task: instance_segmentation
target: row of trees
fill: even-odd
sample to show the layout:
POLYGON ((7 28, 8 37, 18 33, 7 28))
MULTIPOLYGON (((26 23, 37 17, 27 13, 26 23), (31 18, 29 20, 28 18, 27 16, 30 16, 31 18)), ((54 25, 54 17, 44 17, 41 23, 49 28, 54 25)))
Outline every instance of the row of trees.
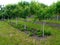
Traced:
POLYGON ((17 4, 10 4, 3 7, 0 5, 0 19, 3 17, 7 19, 8 18, 12 18, 13 16, 13 18, 17 17, 26 18, 28 15, 28 17, 34 15, 36 19, 37 17, 39 20, 44 19, 50 18, 56 15, 59 15, 60 13, 60 2, 54 3, 50 6, 48 6, 44 4, 32 1, 31 3, 27 2, 23 1, 25 2, 20 2, 17 4))

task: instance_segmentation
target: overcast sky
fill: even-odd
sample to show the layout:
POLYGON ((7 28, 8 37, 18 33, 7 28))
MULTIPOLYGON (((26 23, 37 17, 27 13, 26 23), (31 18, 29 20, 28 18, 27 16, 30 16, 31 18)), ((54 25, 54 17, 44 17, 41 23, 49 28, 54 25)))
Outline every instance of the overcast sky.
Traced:
MULTIPOLYGON (((0 5, 2 5, 13 4, 20 2, 22 0, 0 0, 0 5)), ((43 3, 47 5, 51 5, 53 2, 57 2, 57 0, 38 0, 38 2, 43 3)), ((22 1, 26 1, 30 2, 32 0, 24 0, 22 1)))

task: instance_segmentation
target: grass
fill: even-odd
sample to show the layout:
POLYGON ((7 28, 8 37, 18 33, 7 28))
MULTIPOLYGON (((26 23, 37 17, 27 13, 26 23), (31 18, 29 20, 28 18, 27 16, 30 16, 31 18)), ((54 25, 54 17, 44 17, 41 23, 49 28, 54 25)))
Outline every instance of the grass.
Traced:
MULTIPOLYGON (((51 20, 39 20, 43 22, 45 22, 43 21, 50 23, 60 24, 60 20, 55 20, 49 19, 51 20)), ((32 21, 30 22, 34 21, 34 18, 28 18, 27 20, 32 21)), ((39 21, 37 18, 36 21, 39 21)))
MULTIPOLYGON (((15 22, 10 22, 12 26, 18 29, 22 30, 23 27, 23 31, 25 31, 33 32, 30 34, 34 35, 33 34, 35 35, 42 36, 42 32, 43 34, 42 30, 43 30, 42 27, 43 27, 42 24, 38 25, 40 24, 35 24, 31 22, 27 22, 23 21, 19 20, 21 21, 18 21, 17 25, 15 22), (24 25, 28 26, 27 27, 27 29, 26 30, 24 29, 24 25)), ((45 35, 46 36, 51 35, 51 32, 48 30, 43 31, 46 33, 44 33, 45 35)))
MULTIPOLYGON (((27 35, 23 32, 21 32, 16 29, 12 27, 7 23, 5 22, 1 22, 0 20, 0 45, 35 45, 35 39, 32 38, 27 35)), ((37 41, 37 43, 38 43, 38 42, 37 41)))
MULTIPOLYGON (((45 29, 47 32, 47 30, 51 31, 52 35, 43 40, 41 40, 39 41, 41 45, 60 45, 60 29, 57 29, 54 27, 49 26, 45 25, 45 29)), ((33 24, 30 22, 26 22, 19 20, 17 21, 20 22, 22 24, 27 24, 28 25, 29 23, 29 26, 34 27, 38 29, 42 29, 42 24, 33 24), (34 26, 31 26, 32 25, 34 26)), ((15 22, 15 20, 12 21, 15 22)))
MULTIPOLYGON (((0 21, 0 45, 60 45, 60 29, 56 29, 57 28, 51 27, 51 26, 47 26, 47 25, 45 25, 45 30, 48 30, 51 31, 52 35, 48 37, 43 39, 37 40, 32 37, 30 37, 26 34, 24 32, 21 32, 15 28, 14 28, 8 24, 7 22, 2 22, 0 21)), ((29 24, 29 26, 31 26, 31 27, 35 27, 35 28, 42 29, 42 24, 37 24, 37 25, 33 24, 33 26, 31 26, 32 24, 31 22, 29 23, 28 22, 24 22, 24 21, 18 20, 20 22, 24 24, 27 24, 27 25, 29 24), (28 24, 27 23, 28 23, 28 24)), ((12 21, 15 22, 15 20, 11 20, 12 21)))
MULTIPOLYGON (((46 22, 51 23, 60 24, 60 20, 56 21, 58 20, 46 20, 46 22)), ((42 21, 44 21, 43 19, 42 21)))

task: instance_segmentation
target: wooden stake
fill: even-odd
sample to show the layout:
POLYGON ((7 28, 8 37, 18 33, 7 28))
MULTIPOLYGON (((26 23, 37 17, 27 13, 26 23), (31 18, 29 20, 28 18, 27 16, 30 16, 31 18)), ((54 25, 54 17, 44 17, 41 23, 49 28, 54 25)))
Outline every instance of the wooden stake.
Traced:
POLYGON ((44 36, 44 29, 45 23, 43 21, 43 38, 44 36))
POLYGON ((57 22, 59 18, 58 19, 59 16, 57 14, 57 22))
POLYGON ((16 27, 18 23, 18 21, 17 16, 16 18, 16 27))

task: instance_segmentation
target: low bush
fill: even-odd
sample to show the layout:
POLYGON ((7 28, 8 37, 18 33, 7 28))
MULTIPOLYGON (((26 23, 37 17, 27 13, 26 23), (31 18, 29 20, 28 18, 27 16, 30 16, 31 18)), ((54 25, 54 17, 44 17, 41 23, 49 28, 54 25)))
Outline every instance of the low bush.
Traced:
MULTIPOLYGON (((31 36, 35 35, 39 37, 41 37, 43 33, 43 32, 44 31, 40 30, 27 26, 26 24, 26 29, 24 29, 24 25, 20 24, 15 25, 17 24, 11 24, 12 26, 20 30, 21 31, 28 31, 29 32, 29 36, 31 36)), ((45 29, 44 34, 46 36, 52 35, 51 34, 51 32, 50 31, 46 31, 45 29)))
POLYGON ((32 31, 32 28, 28 27, 27 26, 27 31, 32 31))
POLYGON ((44 31, 44 33, 46 36, 50 36, 51 34, 51 32, 49 31, 44 31))
POLYGON ((33 36, 34 34, 35 33, 31 32, 30 31, 29 36, 33 36))
POLYGON ((42 31, 38 30, 34 33, 39 37, 43 36, 42 35, 42 31))

